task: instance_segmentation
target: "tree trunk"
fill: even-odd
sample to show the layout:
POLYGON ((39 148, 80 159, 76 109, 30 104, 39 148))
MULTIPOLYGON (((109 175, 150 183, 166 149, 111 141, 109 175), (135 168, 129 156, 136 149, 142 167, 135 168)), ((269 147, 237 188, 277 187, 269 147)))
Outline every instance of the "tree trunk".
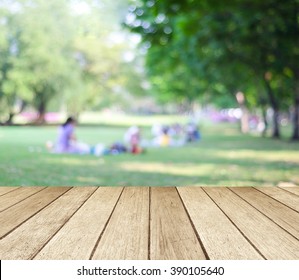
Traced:
POLYGON ((294 104, 294 108, 293 125, 293 129, 292 140, 299 140, 299 96, 296 96, 294 104))
POLYGON ((299 140, 299 68, 296 72, 295 77, 295 87, 294 92, 295 90, 294 107, 293 126, 293 131, 292 140, 299 140))
POLYGON ((236 95, 236 99, 242 112, 241 121, 240 119, 241 132, 245 134, 249 132, 249 113, 248 109, 246 105, 246 101, 245 98, 244 93, 240 92, 237 92, 236 95))
POLYGON ((264 125, 264 127, 262 131, 262 137, 265 137, 267 133, 268 126, 267 113, 266 107, 262 107, 262 117, 264 125))
POLYGON ((15 115, 13 112, 10 112, 8 118, 5 122, 5 125, 12 125, 13 123, 13 119, 15 115))
POLYGON ((280 138, 280 133, 279 116, 279 111, 276 107, 274 108, 273 109, 273 127, 272 138, 280 138))
MULTIPOLYGON (((293 125, 293 129, 292 140, 294 140, 298 141, 299 139, 299 76, 298 57, 298 52, 294 57, 293 62, 294 60, 293 69, 295 82, 294 89, 294 106, 293 125)), ((299 12, 299 8, 298 1, 293 1, 293 6, 294 4, 293 11, 294 11, 293 22, 295 23, 294 27, 294 34, 296 34, 296 36, 294 36, 294 46, 298 46, 299 40, 298 33, 299 35, 299 24, 298 20, 299 12)))
POLYGON ((272 138, 280 138, 280 134, 279 115, 279 106, 270 83, 267 79, 268 78, 264 78, 265 86, 266 86, 266 90, 269 100, 269 102, 273 110, 273 127, 272 138))
POLYGON ((46 105, 47 104, 43 101, 45 100, 40 100, 40 102, 38 106, 38 116, 36 122, 36 123, 40 124, 44 124, 45 122, 46 105))
POLYGON ((21 100, 21 105, 19 110, 18 112, 14 111, 16 112, 10 111, 9 114, 8 119, 6 120, 4 124, 7 125, 11 125, 13 124, 13 120, 14 116, 19 114, 24 110, 26 106, 26 102, 22 101, 21 100))
POLYGON ((241 121, 241 130, 243 134, 245 134, 249 132, 249 112, 247 108, 248 107, 242 106, 241 108, 242 112, 241 121))

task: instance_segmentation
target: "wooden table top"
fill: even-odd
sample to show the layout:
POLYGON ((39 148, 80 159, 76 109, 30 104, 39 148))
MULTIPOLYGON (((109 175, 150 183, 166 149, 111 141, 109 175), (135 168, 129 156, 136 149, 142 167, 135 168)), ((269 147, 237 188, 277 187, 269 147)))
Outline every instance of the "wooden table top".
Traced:
POLYGON ((266 187, 261 188, 241 187, 228 188, 222 187, 57 187, 0 187, 0 259, 57 259, 82 260, 95 259, 124 260, 135 259, 146 260, 150 259, 187 260, 212 259, 284 259, 299 260, 299 187, 282 188, 266 187))

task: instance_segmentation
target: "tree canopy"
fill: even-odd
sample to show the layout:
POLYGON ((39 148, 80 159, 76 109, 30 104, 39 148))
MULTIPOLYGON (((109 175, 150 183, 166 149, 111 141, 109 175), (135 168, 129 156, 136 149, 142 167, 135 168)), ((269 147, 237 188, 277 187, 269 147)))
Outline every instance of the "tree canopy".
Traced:
POLYGON ((279 112, 287 107, 293 108, 293 139, 299 139, 298 129, 299 123, 298 67, 299 55, 299 0, 280 1, 276 0, 231 0, 227 1, 213 0, 196 1, 192 0, 139 0, 132 1, 126 21, 126 25, 134 32, 141 34, 144 42, 148 46, 147 59, 147 64, 151 78, 158 92, 172 92, 165 96, 192 99, 200 99, 207 95, 210 99, 217 100, 219 96, 231 96, 240 91, 244 93, 246 106, 264 106, 265 102, 273 109, 274 137, 280 137, 279 124, 279 112))
POLYGON ((39 112, 39 121, 43 121, 47 106, 52 102, 56 103, 56 108, 63 106, 70 113, 78 113, 86 108, 93 109, 112 103, 115 98, 122 99, 128 94, 140 91, 142 78, 140 74, 134 67, 134 61, 138 58, 133 52, 135 46, 131 41, 129 32, 121 31, 121 22, 127 1, 119 1, 116 5, 109 1, 71 0, 62 1, 58 0, 49 1, 37 0, 8 0, 0 2, 0 102, 2 117, 6 114, 7 121, 11 121, 13 115, 26 106, 31 106, 39 112), (126 59, 127 52, 133 54, 131 60, 126 59))

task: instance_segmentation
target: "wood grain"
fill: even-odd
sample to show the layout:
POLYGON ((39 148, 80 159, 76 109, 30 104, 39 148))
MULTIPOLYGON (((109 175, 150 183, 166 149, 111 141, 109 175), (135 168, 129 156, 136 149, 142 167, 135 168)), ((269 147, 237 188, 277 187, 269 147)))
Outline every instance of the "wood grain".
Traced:
POLYGON ((290 192, 298 196, 299 196, 299 187, 279 187, 282 189, 290 192))
POLYGON ((47 188, 42 191, 35 194, 13 206, 5 210, 0 213, 0 240, 5 235, 35 214, 46 206, 53 201, 70 189, 70 188, 53 187, 51 188, 47 188))
POLYGON ((285 190, 279 188, 267 187, 262 187, 260 188, 255 188, 258 190, 270 196, 288 206, 299 212, 299 209, 298 196, 285 190))
POLYGON ((295 211, 266 195, 262 193, 257 190, 250 188, 238 188, 234 187, 236 188, 231 188, 232 191, 240 196, 245 200, 272 220, 294 236, 299 240, 299 213, 295 211))
POLYGON ((240 259, 263 259, 261 255, 259 254, 225 215, 200 187, 180 187, 178 190, 200 238, 210 259, 225 259, 229 260, 240 259))
POLYGON ((1 187, 0 185, 0 196, 1 196, 9 192, 11 192, 16 190, 20 187, 1 187))
POLYGON ((43 187, 24 187, 22 188, 18 188, 17 190, 9 192, 1 196, 0 197, 0 212, 23 200, 40 191, 44 189, 43 187))
POLYGON ((36 256, 35 259, 89 259, 99 237, 102 232, 122 190, 122 188, 116 187, 99 187, 96 191, 65 225, 49 242, 36 256))
POLYGON ((79 187, 77 188, 73 188, 30 219, 0 241, 0 259, 32 259, 38 252, 65 223, 95 190, 95 188, 85 187, 86 188, 79 187))
POLYGON ((284 259, 299 260, 299 243, 298 239, 299 223, 298 213, 299 197, 295 188, 264 188, 174 187, 51 187, 40 189, 36 187, 0 187, 0 210, 0 259, 142 259, 196 260, 201 259, 284 259))
POLYGON ((151 231, 150 236, 150 258, 158 260, 162 259, 166 259, 170 260, 175 259, 183 259, 187 260, 204 259, 206 258, 194 231, 187 214, 182 204, 179 196, 175 188, 167 187, 155 188, 157 187, 151 189, 151 214, 150 227, 151 231))
POLYGON ((264 215, 250 205, 227 188, 203 188, 212 198, 217 204, 226 214, 230 219, 251 242, 266 259, 299 259, 299 241, 270 220, 264 215))
POLYGON ((149 188, 145 187, 127 187, 123 192, 117 205, 94 253, 92 259, 124 259, 128 260, 133 259, 138 259, 143 260, 148 258, 148 240, 149 232, 148 234, 149 196, 149 188))

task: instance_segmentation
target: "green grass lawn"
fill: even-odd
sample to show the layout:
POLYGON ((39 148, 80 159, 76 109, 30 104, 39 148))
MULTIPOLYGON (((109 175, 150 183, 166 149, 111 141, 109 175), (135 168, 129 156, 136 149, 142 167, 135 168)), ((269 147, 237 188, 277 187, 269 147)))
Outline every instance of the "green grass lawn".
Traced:
MULTIPOLYGON (((240 135, 236 126, 227 125, 208 126, 202 127, 202 142, 178 148, 149 148, 146 154, 138 155, 125 154, 116 156, 109 155, 101 157, 51 154, 46 151, 44 143, 48 140, 55 140, 57 131, 56 127, 0 127, 0 186, 32 186, 36 185, 49 186, 63 186, 67 185, 76 186, 96 185, 115 186, 133 185, 140 186, 202 185, 219 186, 272 186, 287 182, 299 185, 299 143, 292 143, 287 140, 275 140, 245 135, 240 135), (36 150, 31 153, 32 147, 36 150)), ((77 127, 77 137, 88 144, 104 143, 109 144, 114 141, 122 139, 126 128, 113 126, 95 127, 77 127)), ((143 128, 144 135, 149 135, 149 129, 143 128)))

